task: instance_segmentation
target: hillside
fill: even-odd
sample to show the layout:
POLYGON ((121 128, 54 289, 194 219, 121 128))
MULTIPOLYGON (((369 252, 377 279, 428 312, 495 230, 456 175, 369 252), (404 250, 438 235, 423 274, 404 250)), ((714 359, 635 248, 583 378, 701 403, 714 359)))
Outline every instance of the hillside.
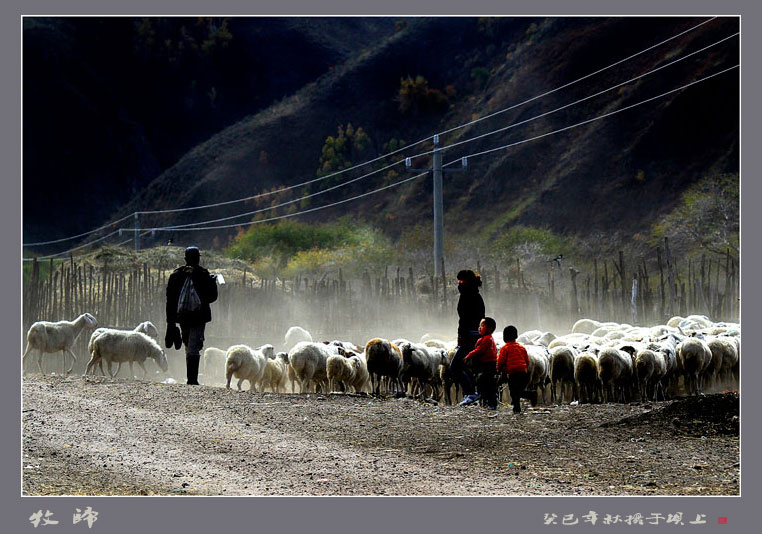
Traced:
MULTIPOLYGON (((284 56, 273 60, 268 73, 277 78, 276 66, 294 74, 276 90, 264 91, 274 103, 258 111, 265 95, 244 106, 239 99, 222 118, 188 130, 189 117, 175 122, 171 116, 155 117, 134 127, 178 136, 172 150, 146 146, 126 162, 162 170, 175 154, 179 159, 128 195, 118 180, 104 181, 109 174, 105 161, 72 158, 89 170, 96 190, 108 198, 95 213, 73 218, 66 232, 90 228, 113 208, 112 219, 135 211, 184 207, 230 200, 314 179, 325 139, 350 123, 367 134, 370 144, 350 157, 352 165, 388 151, 388 142, 403 139, 407 144, 509 107, 627 57, 698 24, 702 19, 664 18, 499 18, 408 19, 394 31, 394 21, 379 19, 333 19, 316 24, 268 19, 282 43, 289 42, 299 63, 284 56), (419 76, 427 80, 429 91, 406 112, 400 111, 400 80, 419 76), (343 36, 356 37, 356 45, 349 47, 343 36), (180 157, 177 152, 183 145, 189 149, 180 157)), ((511 225, 522 224, 546 228, 563 235, 618 234, 625 238, 643 230, 674 206, 682 190, 707 175, 739 171, 739 71, 735 70, 710 80, 599 121, 469 160, 469 171, 445 176, 445 227, 492 238, 511 225)), ((543 118, 446 151, 445 162, 550 132, 643 101, 739 63, 737 37, 649 76, 543 118)), ((445 146, 522 121, 606 89, 711 44, 738 31, 738 19, 722 18, 575 85, 442 137, 445 146)), ((348 213, 382 228, 393 237, 416 226, 430 225, 430 180, 420 180, 332 208, 302 216, 300 220, 325 220, 348 213)), ((316 207, 375 189, 405 177, 405 170, 397 166, 398 177, 380 173, 290 207, 291 211, 316 207)), ((147 227, 221 218, 271 204, 273 196, 264 201, 141 219, 147 227)), ((52 235, 54 208, 28 209, 25 195, 24 242, 33 236, 52 235)), ((206 245, 232 234, 234 229, 174 234, 176 242, 191 240, 206 245)), ((59 204, 77 210, 95 196, 79 189, 59 204)), ((234 36, 253 35, 258 22, 233 19, 230 28, 234 36)), ((365 167, 311 186, 310 193, 369 171, 365 167)), ((41 161, 47 145, 31 142, 26 157, 41 161)), ((45 170, 25 166, 25 185, 36 183, 45 170)), ((277 200, 283 201, 306 194, 302 188, 277 200)), ((420 154, 426 147, 419 144, 404 155, 420 154)), ((152 242, 165 242, 168 235, 159 231, 152 242)), ((427 158, 419 158, 414 166, 427 167, 427 158)), ((124 175, 134 175, 112 160, 124 175)))

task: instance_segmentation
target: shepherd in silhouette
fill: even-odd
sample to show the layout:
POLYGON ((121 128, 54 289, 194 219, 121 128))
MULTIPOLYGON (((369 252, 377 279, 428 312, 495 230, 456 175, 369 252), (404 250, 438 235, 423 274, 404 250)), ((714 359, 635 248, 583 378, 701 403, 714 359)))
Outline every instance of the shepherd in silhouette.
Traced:
POLYGON ((169 349, 173 344, 178 351, 183 343, 186 351, 187 384, 198 385, 198 372, 200 357, 200 352, 203 347, 205 324, 211 321, 210 303, 216 301, 218 294, 215 276, 210 274, 208 270, 200 266, 200 251, 198 247, 192 246, 185 249, 185 259, 186 265, 175 269, 168 279, 166 294, 166 309, 167 331, 164 342, 169 349), (180 328, 176 327, 179 322, 180 328))

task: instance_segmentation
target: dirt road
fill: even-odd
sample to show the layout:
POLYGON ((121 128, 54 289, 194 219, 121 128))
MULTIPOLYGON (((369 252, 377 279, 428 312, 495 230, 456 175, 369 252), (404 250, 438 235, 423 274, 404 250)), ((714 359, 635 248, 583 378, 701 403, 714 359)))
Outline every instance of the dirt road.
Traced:
POLYGON ((311 395, 236 392, 222 388, 117 379, 28 375, 23 382, 23 494, 33 495, 735 495, 739 494, 738 395, 731 393, 659 403, 623 405, 540 406, 516 417, 504 406, 492 418, 480 407, 435 406, 410 399, 377 399, 339 394, 311 395))

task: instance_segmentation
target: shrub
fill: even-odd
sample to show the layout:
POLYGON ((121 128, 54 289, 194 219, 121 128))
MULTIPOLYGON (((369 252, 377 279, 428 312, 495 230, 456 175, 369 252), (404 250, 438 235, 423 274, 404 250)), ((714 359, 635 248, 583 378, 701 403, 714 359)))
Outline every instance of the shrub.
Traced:
POLYGON ((478 88, 481 89, 485 86, 490 76, 490 70, 484 67, 476 67, 472 69, 470 74, 472 79, 474 80, 478 88))
POLYGON ((429 88, 428 82, 423 76, 419 75, 414 78, 409 77, 400 79, 400 87, 397 98, 400 112, 404 114, 412 113, 414 116, 420 113, 439 113, 445 111, 449 108, 449 103, 448 96, 437 89, 429 88))
POLYGON ((490 247, 490 253, 499 259, 518 255, 526 255, 528 251, 533 251, 533 254, 540 254, 554 257, 559 254, 569 255, 573 250, 573 246, 568 238, 555 235, 549 230, 520 226, 516 226, 511 228, 505 233, 494 239, 490 247))
POLYGON ((283 273, 315 272, 342 267, 350 271, 366 264, 372 264, 391 254, 393 250, 388 241, 381 233, 371 228, 358 224, 354 219, 344 218, 329 224, 303 223, 289 220, 271 224, 264 223, 252 226, 239 234, 225 251, 225 256, 254 262, 256 268, 268 275, 283 273))
POLYGON ((668 237, 675 247, 703 250, 723 255, 728 248, 737 253, 739 248, 740 213, 739 194, 739 180, 737 174, 724 174, 705 177, 683 193, 677 207, 658 221, 651 230, 651 242, 655 246, 663 242, 664 237, 668 237))
MULTIPOLYGON (((353 166, 352 160, 361 159, 371 144, 370 138, 361 127, 355 129, 349 122, 345 129, 342 124, 337 127, 337 136, 328 136, 322 148, 317 173, 318 178, 353 166)), ((329 185, 337 180, 327 180, 329 185)))

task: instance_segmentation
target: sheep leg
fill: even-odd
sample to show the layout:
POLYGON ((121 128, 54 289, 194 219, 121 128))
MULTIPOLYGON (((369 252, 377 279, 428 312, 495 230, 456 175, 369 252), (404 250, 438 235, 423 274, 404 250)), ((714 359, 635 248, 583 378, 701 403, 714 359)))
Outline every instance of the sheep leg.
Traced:
POLYGON ((41 363, 43 354, 40 350, 37 359, 37 365, 40 372, 43 376, 45 374, 42 367, 41 363))
POLYGON ((115 376, 112 371, 112 364, 111 360, 108 360, 107 363, 107 370, 112 380, 113 380, 114 376, 115 376))
MULTIPOLYGON (((70 348, 65 350, 70 354, 73 359, 72 363, 70 367, 66 372, 67 375, 71 373, 73 369, 75 362, 76 364, 77 359, 75 355, 70 348)), ((65 356, 64 358, 64 368, 65 366, 65 356)))
MULTIPOLYGON (((302 392, 306 392, 314 376, 315 368, 310 364, 306 364, 302 370, 301 388, 302 392)), ((317 382, 316 385, 315 392, 317 392, 317 382)))
POLYGON ((22 357, 22 371, 27 357, 34 349, 32 349, 31 344, 28 343, 26 348, 22 357))
POLYGON ((129 361, 130 373, 130 379, 133 380, 135 379, 133 367, 133 361, 131 360, 129 361))
POLYGON ((86 370, 83 376, 86 376, 92 369, 93 375, 94 373, 95 369, 95 364, 98 363, 101 365, 101 370, 102 368, 102 360, 98 357, 96 357, 93 353, 90 360, 87 365, 86 370))
POLYGON ((242 389, 242 384, 244 379, 242 378, 238 379, 237 388, 240 392, 242 389))

